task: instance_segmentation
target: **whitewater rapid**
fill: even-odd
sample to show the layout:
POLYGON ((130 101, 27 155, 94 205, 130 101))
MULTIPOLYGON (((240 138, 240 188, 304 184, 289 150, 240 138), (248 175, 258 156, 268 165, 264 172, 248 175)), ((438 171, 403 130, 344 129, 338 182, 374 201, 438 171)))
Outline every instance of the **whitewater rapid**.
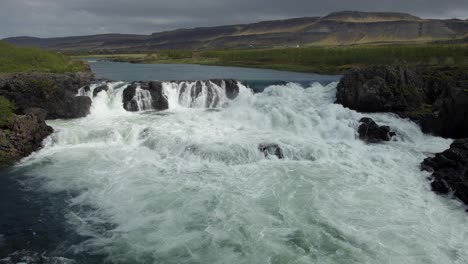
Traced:
POLYGON ((76 254, 82 252, 103 255, 112 263, 415 263, 468 263, 468 222, 462 205, 457 201, 431 193, 427 173, 419 171, 419 164, 427 155, 445 150, 452 141, 422 134, 416 124, 389 114, 364 115, 335 104, 336 82, 323 86, 317 83, 305 88, 293 83, 269 87, 262 93, 255 94, 242 85, 237 99, 228 100, 220 89, 217 98, 224 103, 206 108, 206 103, 183 97, 177 84, 165 83, 164 90, 169 102, 169 110, 155 113, 145 103, 148 95, 140 94, 143 112, 131 113, 122 108, 122 93, 127 83, 115 82, 93 99, 91 114, 83 119, 50 121, 56 132, 47 140, 45 148, 19 164, 33 182, 40 182, 41 192, 69 192, 67 223, 87 240, 69 249, 76 254), (358 119, 370 115, 378 124, 391 126, 398 135, 393 141, 381 144, 366 144, 357 138, 358 119), (286 158, 266 157, 258 149, 258 144, 279 144, 286 158))

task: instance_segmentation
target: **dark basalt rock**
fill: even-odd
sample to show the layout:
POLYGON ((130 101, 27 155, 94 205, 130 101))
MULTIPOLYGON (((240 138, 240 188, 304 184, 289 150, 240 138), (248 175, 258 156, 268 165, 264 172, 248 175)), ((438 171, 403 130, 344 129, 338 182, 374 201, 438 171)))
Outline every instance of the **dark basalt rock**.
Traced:
POLYGON ((435 155, 435 157, 427 158, 421 163, 421 169, 432 172, 432 179, 431 186, 433 191, 440 194, 451 194, 466 204, 468 204, 468 139, 459 139, 452 143, 449 149, 435 155))
POLYGON ((367 68, 354 70, 344 75, 337 86, 337 102, 352 109, 365 112, 387 112, 385 111, 398 112, 405 111, 410 108, 419 106, 422 102, 424 92, 422 88, 423 84, 422 78, 412 69, 402 66, 394 66, 386 65, 384 66, 374 66, 367 68))
POLYGON ((123 105, 124 109, 128 111, 135 112, 139 110, 138 107, 137 102, 134 100, 132 99, 135 97, 137 85, 138 84, 134 83, 125 88, 123 92, 123 105))
POLYGON ((169 108, 168 102, 165 96, 164 95, 162 84, 161 82, 152 81, 148 83, 148 88, 146 88, 150 91, 152 99, 152 108, 155 110, 165 110, 169 108))
POLYGON ((282 150, 278 144, 260 144, 258 147, 259 151, 263 152, 266 158, 267 157, 272 156, 272 155, 277 157, 279 159, 283 159, 284 157, 283 151, 282 150))
POLYGON ((224 83, 226 90, 226 94, 227 98, 231 100, 235 99, 238 95, 239 93, 239 89, 238 82, 235 80, 230 79, 226 80, 220 80, 214 79, 216 80, 210 80, 214 83, 219 86, 222 86, 224 81, 224 83))
POLYGON ((89 85, 93 80, 95 76, 91 73, 50 74, 40 73, 19 73, 21 74, 0 75, 0 95, 15 103, 16 108, 15 113, 21 115, 25 114, 25 110, 31 108, 41 108, 47 111, 46 119, 63 119, 84 117, 89 113, 89 109, 91 105, 91 100, 76 97, 79 88, 89 85))
POLYGON ((384 141, 390 141, 392 137, 396 135, 394 132, 392 132, 390 127, 386 126, 380 126, 373 120, 371 118, 365 117, 358 122, 363 123, 359 126, 358 131, 359 137, 360 139, 369 143, 378 143, 384 141))
POLYGON ((33 152, 39 150, 42 146, 42 141, 51 134, 53 133, 53 128, 47 125, 44 121, 44 116, 45 112, 40 109, 28 109, 28 115, 16 116, 8 123, 0 128, 0 167, 8 165, 23 158, 28 156, 33 152))
MULTIPOLYGON (((96 87, 93 91, 93 97, 96 97, 100 92, 105 91, 107 92, 109 89, 110 88, 106 85, 102 85, 98 87, 96 87)), ((85 90, 86 92, 86 87, 85 90)))
POLYGON ((369 112, 393 112, 404 118, 409 118, 420 124, 423 132, 449 138, 461 138, 468 137, 468 73, 460 69, 447 67, 443 68, 413 67, 386 65, 384 66, 374 66, 362 69, 356 69, 344 75, 337 87, 337 102, 347 107, 358 111, 369 112))

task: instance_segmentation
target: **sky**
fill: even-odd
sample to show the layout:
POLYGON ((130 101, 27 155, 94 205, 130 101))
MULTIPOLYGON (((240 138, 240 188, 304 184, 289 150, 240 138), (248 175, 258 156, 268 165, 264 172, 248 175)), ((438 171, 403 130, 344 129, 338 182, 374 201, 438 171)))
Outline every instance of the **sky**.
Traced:
POLYGON ((107 33, 121 33, 144 34, 174 29, 256 22, 264 20, 269 20, 308 16, 322 16, 331 12, 347 10, 362 11, 392 11, 409 13, 426 18, 468 18, 468 0, 318 0, 167 0, 163 1, 159 0, 0 0, 0 38, 17 36, 53 37, 85 35, 107 33))

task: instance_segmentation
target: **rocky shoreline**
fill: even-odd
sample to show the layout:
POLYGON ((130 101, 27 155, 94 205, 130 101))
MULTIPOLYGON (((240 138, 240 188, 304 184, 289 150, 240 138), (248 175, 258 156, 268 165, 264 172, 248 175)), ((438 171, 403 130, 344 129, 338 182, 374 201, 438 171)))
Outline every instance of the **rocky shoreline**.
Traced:
POLYGON ((90 85, 94 80, 94 74, 90 72, 82 72, 78 73, 59 74, 45 73, 29 73, 7 74, 0 75, 0 96, 5 98, 14 103, 15 106, 14 115, 11 119, 0 127, 0 167, 8 166, 38 150, 42 147, 42 143, 44 139, 53 133, 53 129, 45 123, 45 119, 66 119, 83 117, 88 114, 91 104, 91 98, 84 96, 76 96, 79 88, 86 85, 90 85))
MULTIPOLYGON (((431 186, 433 191, 440 194, 448 194, 459 199, 468 205, 468 142, 468 91, 468 73, 459 69, 446 67, 440 68, 396 66, 374 66, 362 69, 356 69, 344 75, 337 87, 337 103, 354 110, 362 112, 392 112, 403 118, 408 118, 419 124, 423 132, 443 137, 456 139, 449 149, 423 161, 420 169, 431 172, 431 186)), ((363 137, 363 131, 368 127, 364 124, 359 127, 360 138, 369 142, 367 135, 363 137)), ((380 135, 379 127, 372 123, 374 134, 380 135)), ((390 130, 385 128, 384 135, 390 130)), ((373 135, 372 141, 376 141, 373 135)))

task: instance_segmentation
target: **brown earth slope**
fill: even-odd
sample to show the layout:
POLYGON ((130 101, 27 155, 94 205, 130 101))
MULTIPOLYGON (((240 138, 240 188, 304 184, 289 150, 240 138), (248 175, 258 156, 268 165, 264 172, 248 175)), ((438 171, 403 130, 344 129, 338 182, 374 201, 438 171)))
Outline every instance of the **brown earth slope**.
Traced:
POLYGON ((234 48, 261 48, 290 47, 320 45, 344 45, 378 43, 404 43, 444 41, 454 42, 467 36, 468 32, 468 20, 452 19, 448 20, 424 19, 404 13, 343 11, 330 14, 323 17, 309 17, 270 21, 247 24, 185 29, 155 33, 150 35, 135 35, 111 34, 88 36, 41 39, 29 37, 19 37, 4 39, 10 43, 22 46, 36 46, 59 51, 92 52, 126 52, 145 51, 165 49, 211 49, 234 48))

